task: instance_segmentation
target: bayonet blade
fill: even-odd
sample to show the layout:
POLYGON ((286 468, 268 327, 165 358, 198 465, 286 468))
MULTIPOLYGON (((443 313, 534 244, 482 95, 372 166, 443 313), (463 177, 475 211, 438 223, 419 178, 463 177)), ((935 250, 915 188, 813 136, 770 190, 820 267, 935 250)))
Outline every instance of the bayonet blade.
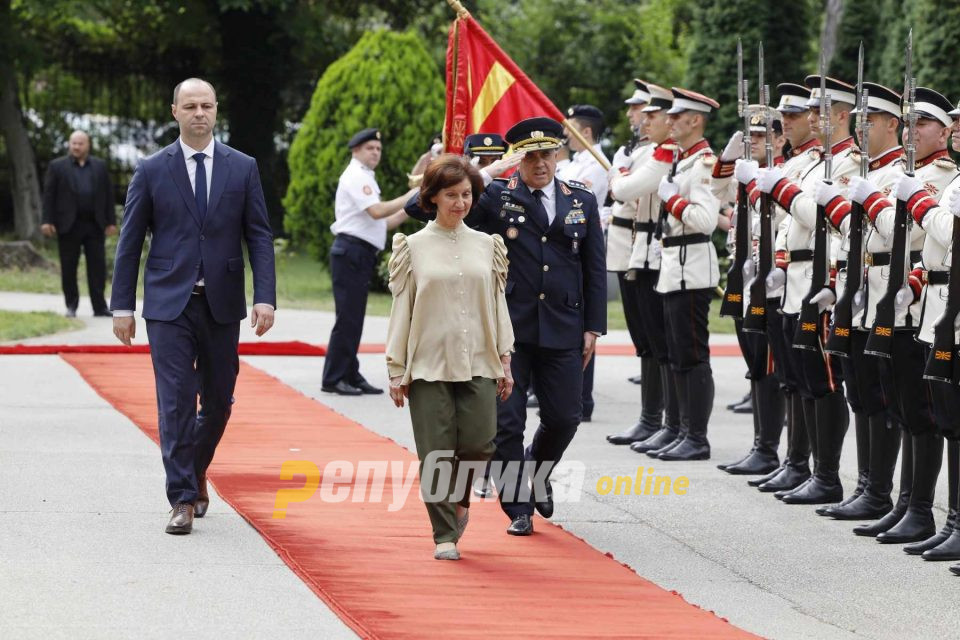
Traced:
POLYGON ((744 114, 745 100, 746 97, 743 93, 744 86, 743 67, 743 61, 742 44, 741 39, 738 38, 737 49, 737 61, 738 65, 737 70, 737 84, 738 116, 743 118, 744 114))

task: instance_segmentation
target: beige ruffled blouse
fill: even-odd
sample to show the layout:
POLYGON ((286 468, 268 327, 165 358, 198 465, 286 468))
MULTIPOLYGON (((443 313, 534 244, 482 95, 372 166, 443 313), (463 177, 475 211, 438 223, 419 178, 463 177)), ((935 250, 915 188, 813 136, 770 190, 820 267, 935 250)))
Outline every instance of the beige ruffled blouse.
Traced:
POLYGON ((432 221, 425 228, 409 237, 398 233, 393 236, 393 253, 389 264, 390 286, 393 298, 386 345, 386 359, 390 378, 400 376, 404 385, 416 379, 428 381, 467 381, 476 376, 494 379, 504 376, 500 356, 512 352, 514 336, 504 292, 507 275, 507 250, 501 237, 472 230, 462 224, 454 231, 447 230, 432 221))

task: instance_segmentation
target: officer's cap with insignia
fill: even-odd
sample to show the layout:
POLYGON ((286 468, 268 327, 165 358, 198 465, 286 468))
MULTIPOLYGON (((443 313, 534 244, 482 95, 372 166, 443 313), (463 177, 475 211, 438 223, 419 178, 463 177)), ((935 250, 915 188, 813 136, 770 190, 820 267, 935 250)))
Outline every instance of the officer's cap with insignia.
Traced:
POLYGON ((647 88, 647 83, 639 79, 634 79, 634 82, 636 89, 631 97, 624 101, 626 105, 633 105, 646 104, 650 102, 651 96, 647 88))
POLYGON ((668 109, 672 106, 673 96, 672 92, 667 89, 651 83, 647 83, 647 89, 651 97, 648 106, 642 109, 642 113, 648 113, 668 109))
POLYGON ((367 142, 374 140, 381 141, 381 135, 379 130, 375 128, 367 128, 358 132, 353 136, 351 138, 347 144, 348 149, 352 149, 367 142))
POLYGON ((467 136, 464 142, 464 152, 468 157, 479 156, 502 156, 506 151, 506 145, 503 139, 499 134, 493 133, 478 133, 467 136))
MULTIPOLYGON (((830 98, 832 104, 842 103, 852 107, 856 105, 856 90, 854 86, 834 78, 826 77, 825 82, 826 91, 830 98)), ((809 98, 807 102, 807 107, 820 109, 820 85, 821 83, 819 75, 810 75, 805 78, 805 85, 811 89, 809 98)))
POLYGON ((562 124, 548 117, 535 117, 522 120, 511 127, 504 136, 507 143, 509 143, 514 151, 533 151, 557 149, 562 145, 564 131, 562 124))
MULTIPOLYGON (((749 105, 748 109, 752 114, 750 118, 750 133, 766 133, 766 119, 764 114, 762 105, 749 105)), ((770 109, 772 117, 771 128, 774 134, 781 135, 783 131, 782 126, 782 116, 779 111, 770 109)))
POLYGON ((780 96, 780 101, 776 109, 781 113, 799 113, 809 111, 807 104, 810 94, 810 89, 804 86, 793 83, 782 83, 776 86, 780 96))
MULTIPOLYGON (((882 85, 870 82, 863 82, 863 88, 868 92, 867 114, 884 113, 900 118, 901 110, 900 104, 901 98, 900 94, 893 90, 882 85)), ((859 113, 859 107, 851 112, 855 114, 859 113)))
POLYGON ((602 121, 604 117, 602 111, 598 108, 592 105, 586 104, 581 105, 573 105, 568 108, 567 112, 567 116, 571 118, 580 117, 602 121))
POLYGON ((719 107, 719 103, 713 99, 699 93, 681 88, 673 87, 671 91, 673 99, 671 108, 667 111, 668 115, 674 115, 682 113, 686 111, 693 111, 706 114, 719 107))
MULTIPOLYGON (((944 96, 938 92, 932 89, 921 87, 917 87, 915 91, 915 109, 919 118, 934 120, 939 121, 943 126, 947 127, 952 126, 953 120, 949 113, 953 108, 953 104, 944 96)), ((905 108, 902 115, 906 115, 905 108)), ((901 99, 901 108, 904 102, 901 99)))

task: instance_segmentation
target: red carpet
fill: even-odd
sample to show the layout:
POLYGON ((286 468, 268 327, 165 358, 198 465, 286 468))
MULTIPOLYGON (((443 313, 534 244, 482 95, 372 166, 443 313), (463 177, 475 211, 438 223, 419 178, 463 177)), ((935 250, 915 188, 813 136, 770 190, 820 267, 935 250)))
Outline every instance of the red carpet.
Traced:
MULTIPOLYGON (((469 529, 460 545, 463 561, 443 562, 433 560, 429 522, 414 482, 407 504, 397 512, 387 511, 393 484, 387 479, 383 502, 325 502, 318 491, 307 501, 288 504, 286 519, 272 519, 277 490, 303 487, 303 475, 287 482, 279 479, 281 465, 288 460, 307 460, 323 470, 329 460, 404 461, 404 471, 415 456, 395 443, 373 433, 253 367, 242 362, 233 417, 208 475, 220 495, 263 536, 294 572, 357 633, 366 638, 431 638, 435 637, 524 638, 756 638, 638 576, 634 572, 561 529, 537 519, 537 533, 532 538, 513 538, 504 534, 505 520, 496 503, 475 503, 469 529)), ((101 396, 138 425, 149 436, 157 440, 154 381, 149 357, 142 355, 69 354, 63 356, 101 396)), ((203 519, 195 526, 203 536, 203 519)), ((219 517, 215 508, 208 517, 219 517)))
MULTIPOLYGON (((145 344, 128 347, 120 344, 108 345, 18 345, 0 346, 0 355, 46 355, 70 353, 125 354, 149 353, 149 346, 145 344)), ((299 341, 277 342, 259 341, 257 342, 240 342, 238 350, 240 355, 305 356, 324 356, 326 352, 326 345, 314 345, 299 341)), ((627 356, 635 356, 635 348, 631 345, 609 344, 600 343, 597 349, 598 355, 627 356)), ((717 357, 740 356, 741 352, 737 344, 711 346, 711 355, 717 357)), ((384 353, 384 343, 360 344, 359 353, 368 354, 377 354, 384 353)))

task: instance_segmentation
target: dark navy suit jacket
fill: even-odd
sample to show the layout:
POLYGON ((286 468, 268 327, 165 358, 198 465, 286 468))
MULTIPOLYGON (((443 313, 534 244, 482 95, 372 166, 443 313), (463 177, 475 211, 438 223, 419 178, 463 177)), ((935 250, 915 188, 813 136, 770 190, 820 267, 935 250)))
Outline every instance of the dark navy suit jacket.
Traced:
POLYGON ((206 295, 212 315, 218 323, 238 322, 246 316, 242 240, 246 241, 253 274, 254 302, 276 305, 273 240, 256 160, 220 142, 215 143, 209 200, 206 214, 202 222, 190 183, 180 145, 178 141, 140 162, 129 185, 115 261, 111 301, 112 310, 135 310, 136 288, 143 242, 148 229, 152 235, 144 276, 143 317, 148 320, 171 321, 181 314, 190 298, 202 261, 206 295))
MULTIPOLYGON (((555 179, 556 217, 547 229, 543 227, 534 213, 537 204, 531 192, 519 178, 508 180, 495 180, 484 191, 465 220, 467 225, 478 230, 503 236, 507 248, 509 263, 506 295, 516 341, 556 349, 573 349, 582 347, 584 331, 606 333, 606 270, 604 240, 595 196, 588 190, 555 179)), ((411 217, 426 221, 435 216, 420 209, 415 195, 404 208, 411 217)))

